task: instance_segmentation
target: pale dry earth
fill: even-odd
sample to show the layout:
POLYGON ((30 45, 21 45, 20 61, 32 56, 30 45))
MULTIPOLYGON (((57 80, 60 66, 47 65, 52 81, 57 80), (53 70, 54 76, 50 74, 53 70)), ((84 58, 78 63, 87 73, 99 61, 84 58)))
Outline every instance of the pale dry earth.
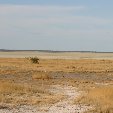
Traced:
POLYGON ((0 58, 22 58, 29 57, 33 57, 37 56, 42 59, 113 59, 113 53, 98 53, 82 52, 42 52, 36 51, 32 52, 34 51, 28 51, 30 52, 26 51, 20 52, 22 51, 18 52, 0 52, 0 58))

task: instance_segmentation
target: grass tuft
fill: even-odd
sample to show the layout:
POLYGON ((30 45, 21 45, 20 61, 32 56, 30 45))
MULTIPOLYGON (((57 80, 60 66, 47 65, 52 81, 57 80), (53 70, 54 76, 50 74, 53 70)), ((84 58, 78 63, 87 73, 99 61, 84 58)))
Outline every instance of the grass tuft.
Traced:
POLYGON ((113 113, 113 86, 110 86, 106 87, 108 86, 104 87, 106 86, 102 87, 96 88, 90 90, 86 96, 83 96, 77 100, 78 102, 91 105, 92 106, 94 106, 95 110, 94 108, 93 112, 92 112, 91 111, 87 113, 94 113, 94 112, 99 113, 113 113))

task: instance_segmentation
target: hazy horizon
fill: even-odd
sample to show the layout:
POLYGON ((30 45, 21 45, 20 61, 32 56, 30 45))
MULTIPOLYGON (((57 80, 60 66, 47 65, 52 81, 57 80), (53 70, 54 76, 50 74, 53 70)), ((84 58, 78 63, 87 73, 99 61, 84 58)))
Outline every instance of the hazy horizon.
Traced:
POLYGON ((10 0, 6 1, 0 0, 0 49, 27 50, 42 50, 65 51, 86 51, 113 52, 113 13, 112 14, 113 8, 113 0, 97 0, 93 1, 89 0, 59 0, 55 1, 51 0, 18 0, 20 1, 10 0))

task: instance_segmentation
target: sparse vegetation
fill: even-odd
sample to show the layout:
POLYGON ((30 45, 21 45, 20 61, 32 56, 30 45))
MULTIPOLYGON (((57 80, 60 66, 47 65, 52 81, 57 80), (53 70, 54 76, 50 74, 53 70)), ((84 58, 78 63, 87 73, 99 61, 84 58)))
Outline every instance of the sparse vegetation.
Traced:
POLYGON ((0 58, 0 103, 23 105, 23 104, 28 105, 26 104, 32 105, 36 104, 38 105, 53 104, 64 98, 63 95, 56 94, 50 93, 51 84, 52 85, 64 85, 76 87, 80 90, 87 92, 87 96, 85 92, 85 94, 82 98, 77 101, 77 103, 81 102, 81 104, 85 104, 89 105, 94 106, 95 109, 93 111, 89 111, 89 113, 112 113, 112 109, 113 103, 112 104, 113 97, 112 99, 113 90, 112 92, 113 87, 111 78, 113 78, 113 72, 112 74, 113 68, 113 60, 93 60, 89 59, 85 60, 65 60, 61 59, 57 60, 53 59, 40 59, 40 63, 38 65, 34 65, 34 63, 30 63, 23 58, 0 58), (101 83, 111 83, 111 85, 100 87, 103 86, 98 84, 94 84, 98 82, 101 83), (76 79, 73 78, 71 79, 68 77, 72 74, 76 79), (67 74, 67 78, 65 78, 65 74, 67 74), (58 77, 62 75, 62 78, 58 77), (106 78, 103 80, 104 76, 106 78))
POLYGON ((17 105, 25 104, 26 105, 36 105, 34 104, 38 105, 53 104, 59 101, 59 99, 63 99, 64 98, 63 95, 59 95, 55 94, 57 95, 51 94, 46 88, 45 90, 45 86, 41 87, 40 85, 36 86, 33 86, 29 84, 22 84, 16 83, 9 81, 3 80, 5 81, 0 81, 0 103, 12 104, 17 105))

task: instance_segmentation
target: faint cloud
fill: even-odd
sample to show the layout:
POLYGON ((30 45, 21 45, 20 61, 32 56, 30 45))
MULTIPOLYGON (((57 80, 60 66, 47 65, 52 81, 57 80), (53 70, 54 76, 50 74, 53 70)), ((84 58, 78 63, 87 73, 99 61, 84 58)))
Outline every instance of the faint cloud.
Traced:
POLYGON ((59 12, 61 13, 62 12, 74 11, 85 10, 85 7, 83 6, 47 6, 33 5, 0 5, 0 14, 7 14, 22 13, 32 13, 39 14, 46 13, 44 14, 48 13, 59 12))
POLYGON ((112 35, 112 30, 107 29, 107 27, 106 26, 111 26, 112 29, 113 27, 113 21, 109 19, 99 18, 101 17, 83 16, 82 13, 80 17, 76 12, 80 12, 81 12, 87 9, 87 7, 81 6, 50 6, 30 5, 0 5, 0 36, 7 36, 11 37, 13 34, 18 37, 21 33, 24 37, 24 35, 36 36, 49 37, 56 37, 54 36, 61 37, 87 37, 104 37, 110 34, 112 35), (75 12, 73 15, 73 13, 70 15, 71 12, 75 12), (105 30, 103 26, 105 26, 106 28, 105 30), (108 32, 109 32, 109 34, 105 33, 108 32))

